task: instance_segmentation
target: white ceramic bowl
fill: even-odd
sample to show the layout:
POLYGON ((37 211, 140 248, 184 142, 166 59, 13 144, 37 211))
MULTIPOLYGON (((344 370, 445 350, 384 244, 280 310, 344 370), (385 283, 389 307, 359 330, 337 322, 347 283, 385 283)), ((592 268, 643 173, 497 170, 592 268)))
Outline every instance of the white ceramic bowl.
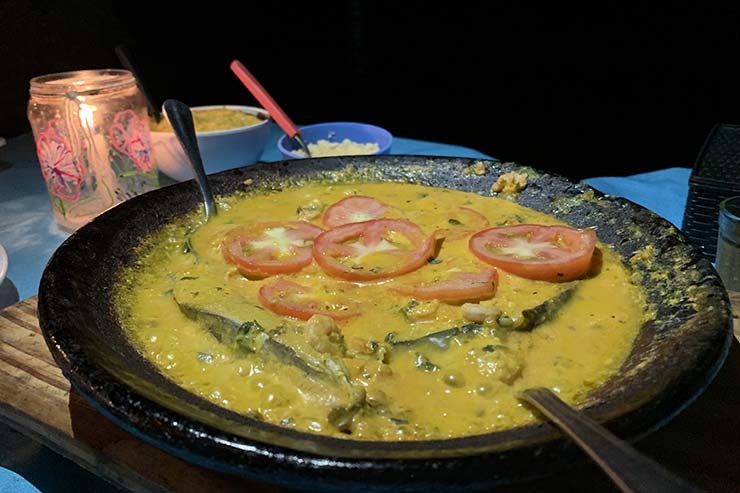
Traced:
MULTIPOLYGON (((270 114, 262 108, 250 106, 229 105, 191 106, 191 112, 222 108, 233 109, 260 116, 265 118, 258 123, 244 127, 216 131, 196 132, 198 144, 206 173, 209 174, 256 163, 262 154, 269 138, 270 114)), ((177 181, 185 181, 193 178, 192 170, 181 146, 173 132, 157 132, 151 131, 151 140, 154 159, 162 173, 177 181)))

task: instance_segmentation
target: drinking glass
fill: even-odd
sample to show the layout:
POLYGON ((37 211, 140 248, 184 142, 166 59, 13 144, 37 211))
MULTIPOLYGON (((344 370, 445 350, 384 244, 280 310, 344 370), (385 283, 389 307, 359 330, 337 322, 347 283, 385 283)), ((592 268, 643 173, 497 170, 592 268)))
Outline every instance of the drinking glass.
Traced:
POLYGON ((719 207, 718 239, 715 265, 727 290, 740 291, 740 196, 733 196, 720 202, 719 207))

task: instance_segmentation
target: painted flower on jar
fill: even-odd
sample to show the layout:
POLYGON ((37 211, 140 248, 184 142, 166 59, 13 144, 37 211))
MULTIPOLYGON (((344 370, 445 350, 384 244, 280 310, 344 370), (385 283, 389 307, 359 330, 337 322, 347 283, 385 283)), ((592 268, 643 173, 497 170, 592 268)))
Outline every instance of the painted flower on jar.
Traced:
POLYGON ((85 173, 83 167, 78 167, 69 144, 61 134, 57 127, 62 126, 61 120, 56 119, 49 122, 47 129, 39 134, 36 140, 36 149, 42 173, 47 184, 49 191, 54 195, 68 201, 76 201, 80 194, 80 185, 85 173))
POLYGON ((109 129, 109 135, 111 143, 113 147, 130 158, 138 170, 146 173, 153 169, 153 165, 151 153, 150 135, 147 118, 139 118, 134 111, 129 109, 116 114, 112 124, 109 129))

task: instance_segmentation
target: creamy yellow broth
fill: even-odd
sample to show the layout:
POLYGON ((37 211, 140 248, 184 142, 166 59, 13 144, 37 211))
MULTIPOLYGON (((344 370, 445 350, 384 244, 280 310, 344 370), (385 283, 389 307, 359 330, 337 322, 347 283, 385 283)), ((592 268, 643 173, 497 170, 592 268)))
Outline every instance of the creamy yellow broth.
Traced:
MULTIPOLYGON (((239 110, 226 108, 213 108, 213 109, 192 110, 193 121, 196 132, 204 132, 225 130, 244 127, 253 125, 263 120, 256 115, 239 110)), ((173 132, 170 122, 165 118, 158 123, 150 120, 150 130, 156 132, 173 132)))
POLYGON ((315 184, 268 194, 222 198, 218 216, 206 225, 198 215, 173 225, 143 245, 139 264, 126 275, 118 298, 122 322, 141 351, 167 376, 186 389, 226 408, 297 430, 368 440, 410 440, 455 437, 507 429, 539 418, 515 397, 520 389, 545 385, 574 405, 584 402, 587 393, 613 375, 624 361, 646 316, 645 300, 617 254, 601 243, 596 244, 602 266, 586 279, 562 283, 527 280, 500 270, 497 294, 482 304, 500 309, 504 317, 485 322, 483 333, 452 338, 447 350, 426 344, 409 349, 394 347, 388 341, 389 332, 398 340, 408 340, 467 323, 460 304, 429 302, 414 303, 411 298, 389 291, 393 286, 448 277, 454 271, 480 271, 491 268, 468 251, 468 236, 443 243, 437 258, 412 273, 382 281, 353 283, 329 277, 315 262, 286 278, 329 294, 341 290, 362 306, 362 315, 335 323, 340 333, 323 340, 305 322, 277 315, 262 307, 256 296, 260 286, 275 279, 248 280, 223 258, 221 243, 229 229, 251 222, 306 219, 321 226, 320 210, 350 194, 368 195, 393 207, 394 213, 418 224, 426 233, 449 227, 448 216, 462 206, 479 211, 494 225, 523 223, 560 224, 557 219, 506 200, 457 191, 399 183, 340 185, 315 184), (338 389, 262 352, 248 353, 231 343, 218 341, 200 320, 189 319, 176 304, 184 296, 210 311, 238 321, 256 321, 275 340, 290 347, 309 361, 338 361, 348 374, 348 385, 338 389), (572 285, 578 288, 552 319, 526 333, 512 328, 522 311, 553 298, 572 285), (361 404, 338 416, 336 409, 349 402, 357 388, 363 392, 361 404))

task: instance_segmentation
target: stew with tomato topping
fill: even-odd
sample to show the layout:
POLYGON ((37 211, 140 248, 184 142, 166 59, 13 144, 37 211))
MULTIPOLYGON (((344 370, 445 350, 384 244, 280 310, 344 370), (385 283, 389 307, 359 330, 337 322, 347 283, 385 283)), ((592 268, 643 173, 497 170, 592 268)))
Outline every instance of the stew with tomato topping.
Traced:
POLYGON ((315 183, 276 191, 219 197, 219 214, 206 223, 200 214, 188 215, 141 243, 136 267, 126 272, 117 297, 120 320, 139 349, 166 377, 208 401, 265 422, 306 432, 364 440, 423 440, 466 436, 507 429, 540 419, 517 399, 519 389, 544 385, 575 406, 588 402, 588 393, 618 371, 647 315, 644 293, 633 281, 621 257, 600 241, 594 229, 580 229, 506 199, 406 183, 315 183))

